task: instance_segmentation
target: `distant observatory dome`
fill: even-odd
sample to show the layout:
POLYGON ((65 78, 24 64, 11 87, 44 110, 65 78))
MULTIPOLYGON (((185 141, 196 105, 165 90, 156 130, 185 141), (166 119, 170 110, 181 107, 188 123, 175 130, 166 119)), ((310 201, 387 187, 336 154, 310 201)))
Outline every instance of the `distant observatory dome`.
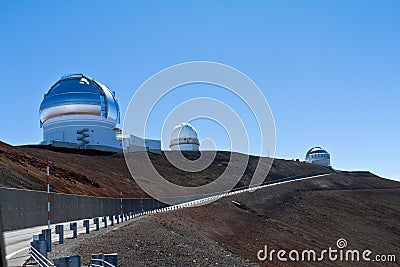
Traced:
POLYGON ((306 162, 328 167, 330 166, 330 154, 325 150, 320 147, 314 147, 309 150, 306 155, 306 162))
POLYGON ((116 139, 116 126, 119 122, 120 116, 119 106, 114 93, 109 90, 106 86, 83 74, 70 74, 63 77, 52 86, 45 95, 40 107, 40 122, 43 129, 43 140, 42 144, 50 144, 57 142, 75 144, 80 147, 85 146, 102 146, 120 148, 122 143, 116 139))
POLYGON ((194 128, 191 124, 187 123, 183 122, 185 123, 181 123, 174 128, 172 132, 171 137, 170 146, 171 150, 194 151, 198 151, 199 149, 199 143, 196 130, 194 128))

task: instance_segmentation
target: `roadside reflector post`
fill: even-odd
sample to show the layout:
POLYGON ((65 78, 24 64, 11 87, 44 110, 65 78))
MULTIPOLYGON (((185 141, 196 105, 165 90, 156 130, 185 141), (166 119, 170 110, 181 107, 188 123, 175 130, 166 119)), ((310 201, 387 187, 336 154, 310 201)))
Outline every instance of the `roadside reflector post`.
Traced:
POLYGON ((46 164, 46 171, 47 189, 47 215, 48 229, 50 230, 51 228, 50 223, 51 225, 50 214, 50 166, 51 162, 50 162, 47 157, 46 164))
POLYGON ((75 222, 71 223, 70 224, 70 230, 73 231, 73 237, 72 237, 73 239, 77 238, 77 223, 75 222))
POLYGON ((89 225, 90 227, 89 223, 90 224, 89 220, 84 220, 83 223, 83 227, 85 227, 86 233, 87 234, 91 233, 90 232, 89 225))
POLYGON ((56 225, 55 230, 56 234, 60 235, 59 236, 59 244, 63 244, 64 242, 64 225, 56 225))
POLYGON ((93 218, 93 223, 95 224, 96 228, 96 229, 94 230, 99 231, 99 218, 93 218))
POLYGON ((120 214, 123 215, 123 200, 122 195, 123 197, 123 193, 122 190, 120 194, 121 194, 120 203, 120 214))

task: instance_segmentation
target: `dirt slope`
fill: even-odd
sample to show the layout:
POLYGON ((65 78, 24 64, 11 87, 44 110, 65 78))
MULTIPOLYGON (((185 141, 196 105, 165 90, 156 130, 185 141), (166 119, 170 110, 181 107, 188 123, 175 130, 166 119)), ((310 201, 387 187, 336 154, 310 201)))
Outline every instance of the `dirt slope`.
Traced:
MULTIPOLYGON (((53 162, 51 184, 52 190, 56 192, 98 196, 119 197, 122 191, 124 197, 137 197, 146 196, 131 177, 122 154, 54 148, 43 146, 27 146, 15 147, 0 142, 0 186, 38 190, 46 190, 46 157, 53 162)), ((196 186, 206 184, 215 179, 223 172, 230 158, 230 152, 218 152, 214 161, 207 169, 198 173, 192 173, 181 171, 170 164, 165 155, 149 154, 154 165, 163 176, 174 183, 189 186, 196 186)), ((330 169, 307 163, 283 160, 275 160, 266 180, 272 180, 290 176, 326 172, 330 169)), ((258 157, 251 156, 242 179, 237 186, 241 186, 248 184, 259 161, 258 157)), ((136 153, 135 162, 140 166, 144 159, 143 153, 136 153)), ((243 154, 238 156, 245 157, 243 154)))

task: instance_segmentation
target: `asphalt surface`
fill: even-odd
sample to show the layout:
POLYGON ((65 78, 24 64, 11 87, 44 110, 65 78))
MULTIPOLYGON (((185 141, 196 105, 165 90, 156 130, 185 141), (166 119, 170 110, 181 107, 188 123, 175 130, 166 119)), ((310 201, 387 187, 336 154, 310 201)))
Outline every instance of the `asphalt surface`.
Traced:
MULTIPOLYGON (((47 225, 30 228, 13 231, 9 231, 4 233, 5 246, 6 259, 8 267, 17 266, 21 266, 29 257, 29 251, 30 243, 33 239, 33 235, 37 235, 41 233, 43 229, 47 229, 47 225)), ((69 230, 70 224, 72 222, 77 222, 78 230, 78 239, 80 234, 85 234, 85 229, 83 226, 83 219, 78 221, 74 221, 68 222, 63 223, 64 227, 64 239, 72 238, 72 231, 69 230)), ((55 234, 55 224, 51 224, 52 234, 52 243, 58 243, 58 234, 55 234)), ((92 219, 90 219, 90 231, 95 230, 95 226, 93 223, 92 219)))

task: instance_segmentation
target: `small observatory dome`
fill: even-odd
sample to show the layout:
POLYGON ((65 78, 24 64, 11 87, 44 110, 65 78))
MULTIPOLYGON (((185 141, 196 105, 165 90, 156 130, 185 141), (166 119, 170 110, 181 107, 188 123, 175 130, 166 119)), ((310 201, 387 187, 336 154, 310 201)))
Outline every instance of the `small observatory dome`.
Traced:
POLYGON ((171 150, 193 151, 198 151, 199 149, 199 143, 196 130, 194 128, 191 124, 187 123, 181 123, 175 127, 172 132, 171 137, 170 146, 171 150))
POLYGON ((42 144, 52 144, 56 142, 75 144, 79 145, 79 149, 83 146, 96 146, 119 147, 121 146, 117 140, 115 130, 116 126, 119 122, 120 116, 119 106, 114 93, 109 90, 106 86, 82 74, 73 74, 64 76, 53 85, 44 96, 44 98, 40 106, 40 122, 43 129, 43 140, 42 144))
POLYGON ((306 157, 306 162, 307 162, 320 165, 323 166, 329 167, 330 165, 330 154, 325 150, 320 147, 314 147, 307 152, 306 157))

